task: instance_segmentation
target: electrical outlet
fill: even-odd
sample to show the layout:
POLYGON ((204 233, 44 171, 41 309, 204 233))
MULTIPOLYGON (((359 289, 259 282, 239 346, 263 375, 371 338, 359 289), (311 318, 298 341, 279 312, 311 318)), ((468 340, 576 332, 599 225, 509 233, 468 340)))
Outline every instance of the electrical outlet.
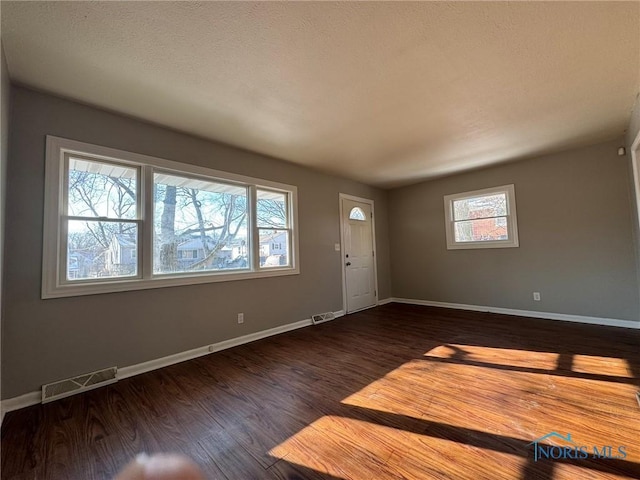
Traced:
POLYGON ((541 299, 541 297, 540 292, 533 292, 533 297, 534 301, 540 301, 541 299))
POLYGON ((339 243, 335 243, 334 246, 335 251, 340 252, 341 248, 340 244, 339 243))
POLYGON ((237 321, 239 325, 240 324, 244 323, 244 314, 242 313, 238 313, 237 317, 237 321))

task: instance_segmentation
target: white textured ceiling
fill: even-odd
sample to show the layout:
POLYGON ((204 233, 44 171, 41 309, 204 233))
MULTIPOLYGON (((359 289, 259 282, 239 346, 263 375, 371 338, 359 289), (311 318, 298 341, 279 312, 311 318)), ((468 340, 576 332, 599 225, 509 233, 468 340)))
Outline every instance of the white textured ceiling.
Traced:
POLYGON ((384 187, 393 186, 489 164, 621 137, 629 121, 631 108, 640 85, 640 2, 547 2, 301 3, 87 2, 1 2, 3 43, 12 81, 199 135, 384 187))

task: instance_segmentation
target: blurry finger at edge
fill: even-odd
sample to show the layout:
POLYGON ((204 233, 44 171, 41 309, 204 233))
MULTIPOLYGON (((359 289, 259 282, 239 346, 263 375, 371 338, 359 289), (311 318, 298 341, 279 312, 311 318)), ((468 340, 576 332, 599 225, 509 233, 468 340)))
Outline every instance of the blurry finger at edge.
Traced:
POLYGON ((114 480, 206 480, 198 466, 191 460, 185 456, 173 454, 162 454, 154 455, 150 457, 143 454, 138 456, 135 460, 131 462, 116 476, 114 480))

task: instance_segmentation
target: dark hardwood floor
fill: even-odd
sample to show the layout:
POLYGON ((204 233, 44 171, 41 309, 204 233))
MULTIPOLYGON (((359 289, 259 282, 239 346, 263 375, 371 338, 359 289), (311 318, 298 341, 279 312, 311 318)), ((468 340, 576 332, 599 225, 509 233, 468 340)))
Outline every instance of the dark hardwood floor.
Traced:
MULTIPOLYGON (((194 459, 210 479, 555 479, 640 478, 640 411, 634 395, 640 380, 640 331, 490 314, 391 304, 214 354, 118 382, 113 385, 55 402, 8 413, 2 427, 2 479, 109 479, 139 452, 182 452, 194 459), (551 432, 570 436, 575 445, 589 447, 589 458, 535 459, 532 441, 551 432), (595 458, 592 447, 625 446, 625 458, 611 459, 595 458)), ((566 447, 562 439, 551 437, 541 443, 566 447)))

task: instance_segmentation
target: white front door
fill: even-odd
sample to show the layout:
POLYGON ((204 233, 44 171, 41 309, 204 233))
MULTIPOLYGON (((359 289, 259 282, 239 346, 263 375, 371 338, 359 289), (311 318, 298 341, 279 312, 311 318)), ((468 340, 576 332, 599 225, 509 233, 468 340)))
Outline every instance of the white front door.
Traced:
POLYGON ((341 215, 343 226, 343 242, 342 251, 345 276, 346 312, 349 313, 376 305, 374 253, 372 212, 371 204, 343 198, 341 215))

